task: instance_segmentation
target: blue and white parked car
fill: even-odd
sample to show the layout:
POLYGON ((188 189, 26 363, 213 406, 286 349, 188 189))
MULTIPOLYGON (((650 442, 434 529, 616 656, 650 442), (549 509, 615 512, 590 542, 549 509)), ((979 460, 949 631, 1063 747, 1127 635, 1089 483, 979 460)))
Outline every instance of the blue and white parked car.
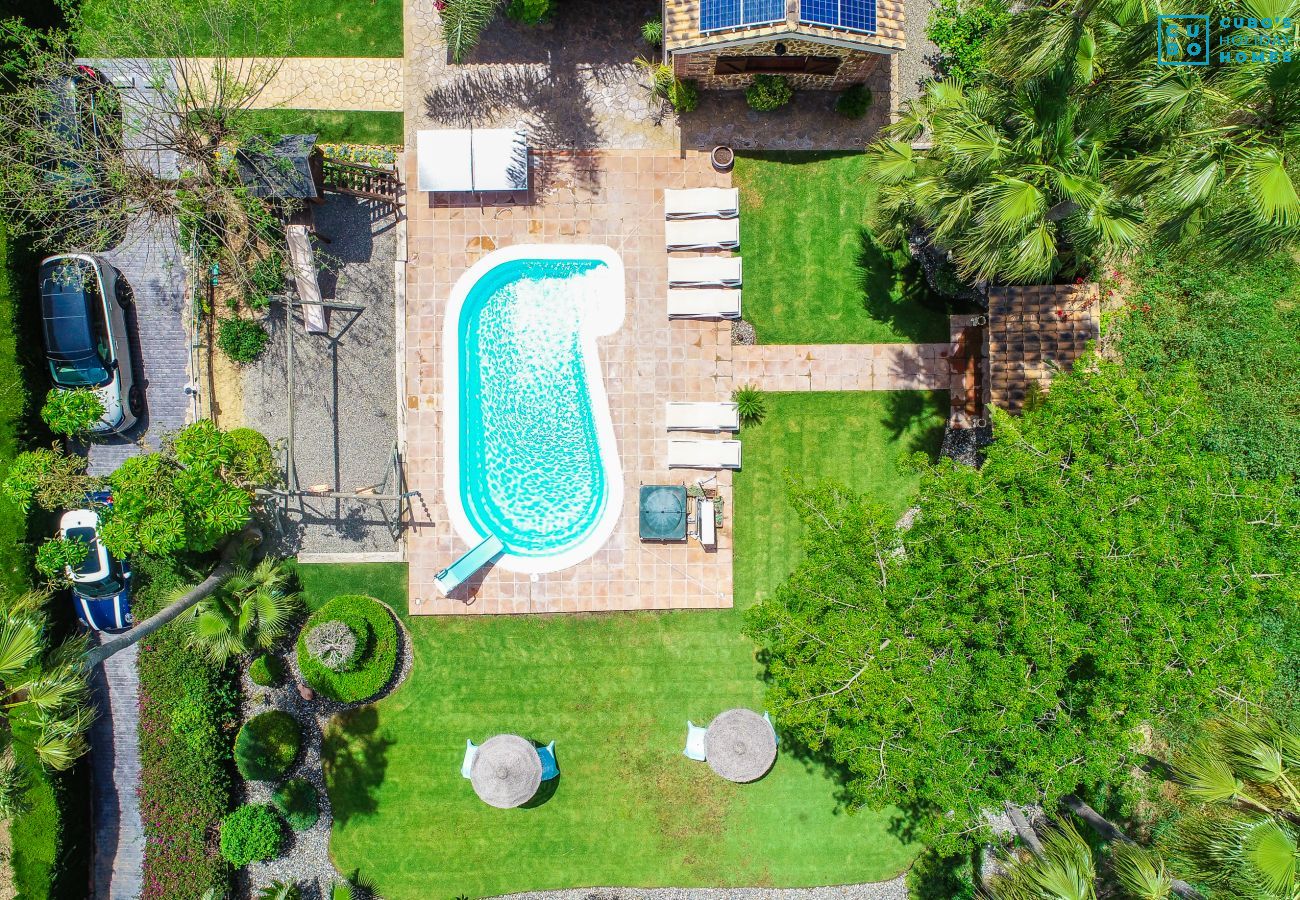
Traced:
POLYGON ((98 492, 86 497, 91 503, 90 508, 67 511, 60 520, 60 537, 85 543, 89 551, 85 560, 75 569, 69 566, 67 574, 71 582, 72 597, 77 618, 94 631, 119 631, 132 627, 130 604, 131 571, 128 564, 109 553, 98 538, 99 517, 93 505, 112 505, 108 493, 98 492))

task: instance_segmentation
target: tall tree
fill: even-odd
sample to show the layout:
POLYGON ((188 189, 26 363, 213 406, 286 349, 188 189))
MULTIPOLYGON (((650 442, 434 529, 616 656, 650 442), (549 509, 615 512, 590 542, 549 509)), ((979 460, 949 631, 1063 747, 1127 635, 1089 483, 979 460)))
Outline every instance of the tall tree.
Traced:
POLYGON ((996 437, 981 471, 948 462, 923 466, 918 516, 902 534, 868 501, 833 485, 796 485, 792 497, 806 528, 806 558, 772 597, 749 612, 748 631, 763 645, 769 678, 768 701, 787 735, 833 759, 847 773, 846 792, 853 803, 898 806, 943 850, 980 825, 980 811, 1010 803, 1052 805, 1079 786, 1103 783, 1124 764, 1139 727, 1154 722, 1195 722, 1220 708, 1219 691, 1256 699, 1271 679, 1272 651, 1256 639, 1261 612, 1289 609, 1297 578, 1297 499, 1283 485, 1236 479, 1225 461, 1203 448, 1210 419, 1190 375, 1151 384, 1110 364, 1095 363, 1057 380, 1045 404, 1015 420, 995 411, 996 437))

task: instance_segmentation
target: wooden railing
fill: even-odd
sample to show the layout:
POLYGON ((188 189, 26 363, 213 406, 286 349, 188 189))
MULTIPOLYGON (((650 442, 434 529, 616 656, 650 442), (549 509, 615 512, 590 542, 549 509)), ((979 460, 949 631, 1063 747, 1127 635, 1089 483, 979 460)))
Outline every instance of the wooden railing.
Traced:
POLYGON ((393 170, 333 159, 325 158, 323 171, 326 190, 391 204, 395 212, 403 203, 404 189, 397 173, 393 170))

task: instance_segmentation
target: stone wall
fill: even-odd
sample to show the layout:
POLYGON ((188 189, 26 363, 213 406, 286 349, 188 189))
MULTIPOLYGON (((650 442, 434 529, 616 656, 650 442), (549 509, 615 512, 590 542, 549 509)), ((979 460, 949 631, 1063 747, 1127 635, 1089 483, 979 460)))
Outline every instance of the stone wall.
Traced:
POLYGON ((890 56, 886 54, 785 37, 780 40, 772 40, 725 48, 710 48, 687 53, 679 51, 673 54, 673 69, 678 78, 695 80, 705 89, 742 89, 752 81, 753 74, 715 75, 718 56, 774 56, 777 43, 785 44, 786 56, 809 56, 834 57, 842 60, 834 76, 784 73, 796 89, 837 90, 856 84, 865 84, 876 94, 884 96, 890 89, 890 56))

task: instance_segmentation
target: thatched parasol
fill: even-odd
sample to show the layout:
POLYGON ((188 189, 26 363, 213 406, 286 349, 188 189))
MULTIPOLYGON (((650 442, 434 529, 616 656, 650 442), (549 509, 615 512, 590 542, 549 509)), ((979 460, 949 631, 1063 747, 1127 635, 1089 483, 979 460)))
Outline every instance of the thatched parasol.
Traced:
POLYGON ((493 736, 480 746, 471 768, 471 783, 480 799, 492 806, 505 809, 520 806, 534 796, 541 782, 542 764, 533 744, 520 736, 506 734, 493 736))
POLYGON ((720 776, 734 782, 751 782, 763 776, 774 764, 777 749, 776 738, 771 725, 758 714, 748 709, 738 708, 721 712, 708 727, 706 735, 707 759, 709 765, 720 776))

